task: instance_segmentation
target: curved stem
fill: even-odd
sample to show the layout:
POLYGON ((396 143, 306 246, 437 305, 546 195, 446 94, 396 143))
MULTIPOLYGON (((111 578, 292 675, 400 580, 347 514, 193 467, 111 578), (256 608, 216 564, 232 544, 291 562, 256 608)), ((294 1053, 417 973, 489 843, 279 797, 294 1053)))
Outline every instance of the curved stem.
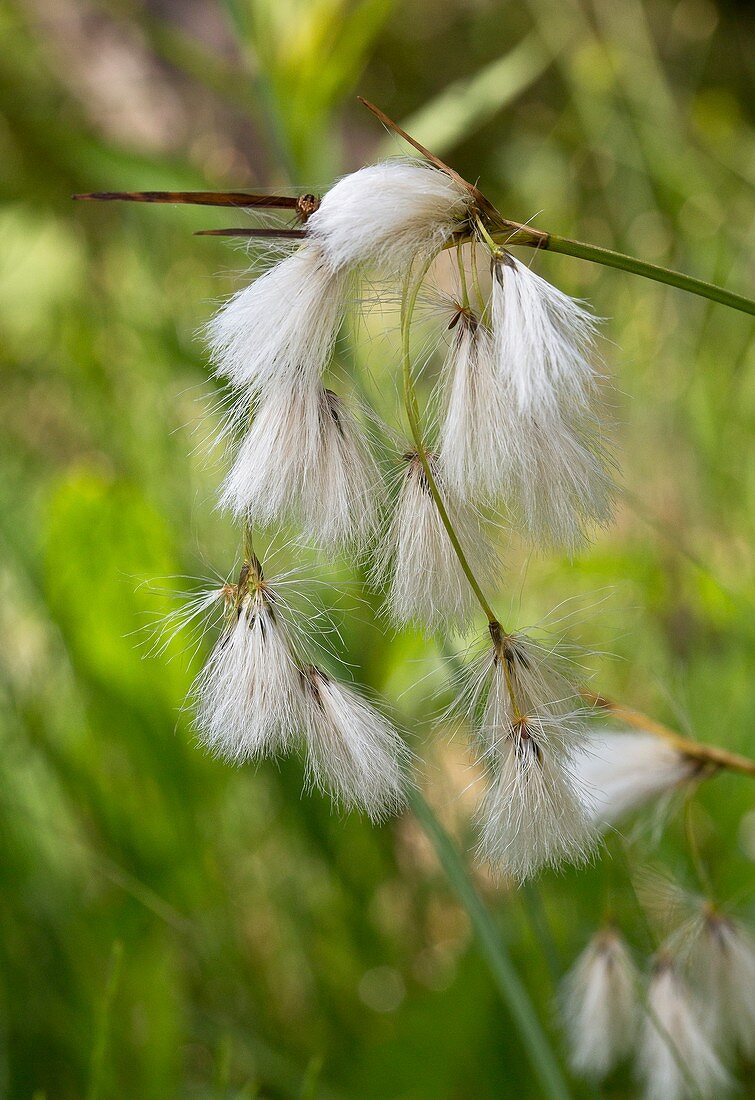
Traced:
POLYGON ((494 920, 471 880, 455 846, 420 793, 416 791, 409 796, 412 810, 432 843, 445 873, 455 892, 468 913, 482 950, 501 994, 519 1031, 522 1043, 529 1056, 533 1074, 539 1081, 541 1091, 537 1094, 555 1100, 565 1100, 570 1094, 557 1061, 526 990, 506 950, 504 942, 494 920))

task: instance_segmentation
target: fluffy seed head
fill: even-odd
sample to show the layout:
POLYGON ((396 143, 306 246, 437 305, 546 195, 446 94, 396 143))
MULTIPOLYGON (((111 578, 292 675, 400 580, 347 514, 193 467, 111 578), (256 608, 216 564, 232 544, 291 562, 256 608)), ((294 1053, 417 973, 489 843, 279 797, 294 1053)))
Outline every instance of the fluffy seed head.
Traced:
POLYGON ((273 387, 309 384, 319 379, 330 357, 344 310, 348 284, 346 276, 333 273, 316 244, 308 243, 278 263, 227 302, 209 323, 206 330, 208 344, 217 374, 251 395, 268 392, 273 387))
MULTIPOLYGON (((398 501, 382 549, 376 572, 380 582, 390 575, 388 606, 392 618, 399 626, 413 621, 431 631, 443 627, 463 629, 476 607, 474 594, 461 567, 432 495, 420 458, 415 451, 405 455, 406 467, 398 501)), ((498 561, 495 551, 481 530, 477 514, 467 505, 453 496, 444 483, 436 459, 429 455, 429 462, 460 543, 474 573, 483 586, 496 584, 498 570, 498 561)))
POLYGON ((500 871, 523 881, 547 866, 556 867, 565 862, 580 863, 588 859, 594 847, 595 841, 586 817, 581 797, 562 752, 562 742, 573 730, 564 716, 557 721, 549 717, 533 715, 521 719, 502 729, 500 738, 488 753, 487 760, 493 777, 486 793, 480 813, 480 854, 500 871))
POLYGON ((317 667, 310 665, 302 673, 306 702, 305 737, 308 755, 308 775, 311 783, 327 793, 345 809, 360 808, 374 820, 379 820, 403 806, 409 753, 404 742, 391 723, 353 689, 333 679, 317 667))
POLYGON ((342 178, 323 198, 319 208, 309 219, 308 231, 321 247, 333 271, 364 264, 374 266, 384 273, 393 274, 405 269, 416 256, 428 256, 440 248, 466 221, 471 200, 466 188, 441 171, 419 161, 395 160, 366 167, 342 178))
POLYGON ((663 955, 657 960, 648 989, 648 1011, 643 1025, 638 1054, 638 1070, 645 1087, 645 1100, 682 1100, 700 1096, 705 1100, 718 1100, 728 1090, 729 1078, 706 1034, 701 1008, 694 1000, 690 991, 669 957, 663 955))
POLYGON ((505 407, 503 390, 498 373, 491 332, 472 312, 459 308, 454 325, 454 336, 446 358, 441 378, 441 397, 443 416, 440 432, 439 465, 446 481, 455 493, 463 500, 494 500, 505 487, 508 462, 508 425, 511 417, 505 407))
POLYGON ((582 407, 589 403, 595 384, 595 372, 590 360, 596 327, 595 319, 576 301, 560 291, 504 250, 494 259, 492 305, 494 342, 500 369, 520 412, 542 411, 567 404, 582 407))
POLYGON ((592 791, 590 813, 597 824, 610 825, 645 803, 670 791, 693 776, 698 768, 698 764, 655 735, 640 733, 621 733, 602 731, 593 734, 575 762, 576 771, 585 787, 592 791))
POLYGON ((263 579, 259 563, 253 562, 244 567, 229 608, 228 621, 193 689, 197 700, 197 726, 201 739, 213 753, 235 763, 285 751, 296 733, 300 720, 300 677, 292 647, 289 628, 280 612, 277 592, 263 579))
POLYGON ((477 731, 490 781, 479 815, 481 834, 480 851, 497 869, 522 881, 546 866, 555 867, 565 861, 578 863, 588 859, 597 841, 585 809, 587 796, 572 772, 573 755, 584 738, 582 714, 570 705, 570 694, 563 693, 561 672, 534 664, 531 657, 538 653, 537 647, 520 637, 503 637, 496 623, 491 629, 493 647, 483 658, 467 702, 479 714, 477 731), (554 694, 542 694, 550 687, 554 694))
POLYGON ((605 927, 595 935, 564 979, 561 989, 561 1005, 570 1047, 570 1061, 575 1072, 599 1079, 604 1078, 633 1047, 638 1020, 637 973, 624 940, 613 927, 605 927))
POLYGON ((494 261, 492 300, 493 338, 503 396, 504 429, 508 443, 507 493, 527 532, 537 541, 574 548, 582 541, 585 526, 591 522, 604 523, 610 518, 612 483, 607 471, 608 461, 599 430, 600 422, 592 406, 596 395, 596 375, 589 358, 595 325, 589 314, 576 302, 556 289, 506 252, 500 252, 494 261))
POLYGON ((278 387, 259 402, 250 428, 243 440, 222 492, 220 505, 261 525, 293 520, 302 526, 305 539, 327 548, 361 548, 375 532, 377 521, 376 495, 380 481, 379 471, 357 422, 338 396, 317 382, 310 386, 278 387))

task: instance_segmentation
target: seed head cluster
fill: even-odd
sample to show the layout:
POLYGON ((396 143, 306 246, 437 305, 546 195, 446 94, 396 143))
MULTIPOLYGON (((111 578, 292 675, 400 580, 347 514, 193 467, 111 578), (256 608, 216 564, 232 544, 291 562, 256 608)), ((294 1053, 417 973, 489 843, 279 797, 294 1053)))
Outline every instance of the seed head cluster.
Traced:
POLYGON ((755 1045, 755 944, 743 923, 705 898, 693 896, 674 884, 675 903, 689 909, 689 915, 664 941, 647 967, 647 976, 635 965, 633 953, 614 924, 608 923, 596 933, 561 983, 559 1000, 572 1067, 576 1073, 600 1082, 626 1058, 632 1057, 645 1100, 686 1100, 695 1097, 712 1100, 729 1094, 732 1082, 729 1071, 738 1056, 750 1061, 755 1045))
MULTIPOLYGON (((346 553, 367 564, 393 624, 446 633, 468 629, 482 592, 497 587, 502 572, 492 522, 495 513, 536 543, 575 549, 589 525, 609 519, 611 494, 599 408, 600 384, 595 352, 596 322, 581 303, 566 296, 497 244, 478 192, 452 173, 418 161, 394 160, 362 169, 338 181, 320 201, 307 206, 303 240, 222 306, 206 330, 215 373, 231 388, 231 412, 226 426, 234 456, 219 501, 244 526, 246 551, 238 584, 225 588, 223 629, 196 686, 198 729, 209 749, 237 763, 305 746, 308 779, 345 807, 359 807, 375 819, 403 804, 409 754, 399 733, 374 705, 315 661, 299 619, 289 614, 280 588, 248 549, 254 529, 293 530, 300 541, 330 553, 346 553), (402 327, 407 408, 414 442, 378 459, 368 426, 376 415, 336 392, 335 369, 340 328, 366 280, 402 287, 402 327), (437 253, 457 247, 458 285, 447 299, 452 314, 441 338, 448 343, 436 390, 434 434, 427 447, 420 436, 410 360, 412 309, 437 253)), ((521 881, 544 867, 586 860, 595 848, 600 817, 585 774, 584 712, 560 658, 523 635, 508 635, 490 614, 490 642, 467 672, 461 702, 466 705, 487 787, 479 815, 480 852, 503 873, 521 881)), ((623 784, 608 801, 634 805, 623 784)))

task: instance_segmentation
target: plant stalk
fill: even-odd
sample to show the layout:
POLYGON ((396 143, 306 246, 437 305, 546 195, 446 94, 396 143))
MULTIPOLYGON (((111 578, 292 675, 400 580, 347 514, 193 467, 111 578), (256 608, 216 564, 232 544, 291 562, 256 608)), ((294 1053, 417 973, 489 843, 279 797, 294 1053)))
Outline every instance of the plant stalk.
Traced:
POLYGON ((499 931, 489 911, 469 878, 458 851, 421 794, 415 791, 410 797, 412 810, 433 845, 447 878, 470 917, 479 943, 501 995, 519 1031, 523 1045, 529 1056, 534 1076, 539 1080, 542 1092, 538 1094, 554 1100, 568 1100, 570 1093, 552 1049, 527 992, 505 948, 499 931))

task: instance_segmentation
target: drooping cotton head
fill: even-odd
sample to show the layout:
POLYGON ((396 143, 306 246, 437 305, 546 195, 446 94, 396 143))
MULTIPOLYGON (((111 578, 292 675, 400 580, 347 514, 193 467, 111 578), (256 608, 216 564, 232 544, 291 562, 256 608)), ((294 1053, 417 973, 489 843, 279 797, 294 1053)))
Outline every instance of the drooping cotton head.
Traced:
POLYGON ((336 271, 362 264, 373 266, 387 274, 394 274, 406 269, 414 258, 429 257, 466 225, 471 201, 470 193, 464 186, 445 173, 421 161, 395 160, 366 167, 344 177, 324 195, 318 210, 309 218, 308 232, 321 247, 332 270, 336 271))
POLYGON ((719 1049, 730 1051, 738 1049, 747 1060, 752 1060, 755 1055, 755 943, 751 934, 741 923, 707 904, 698 925, 698 932, 690 949, 689 959, 692 972, 700 986, 702 998, 706 1007, 706 1019, 709 1037, 719 1049))
POLYGON ((578 730, 577 721, 570 725, 568 718, 531 715, 517 719, 501 729, 499 738, 488 751, 485 758, 491 778, 479 815, 481 856, 497 870, 522 882, 546 867, 557 867, 565 862, 578 864, 586 861, 594 851, 596 840, 587 818, 579 789, 563 751, 563 742, 578 730))
MULTIPOLYGON (((461 566, 432 494, 422 463, 416 452, 405 455, 405 469, 400 493, 377 564, 377 577, 381 582, 390 576, 388 606, 391 617, 399 625, 414 622, 431 631, 444 626, 454 629, 464 629, 476 605, 474 594, 461 566)), ((492 585, 497 581, 498 559, 494 549, 480 527, 479 517, 470 507, 450 494, 443 481, 436 459, 429 455, 429 462, 462 549, 469 561, 474 574, 483 585, 492 585)))
POLYGON ((541 412, 566 405, 581 408, 588 406, 593 396, 597 376, 591 362, 596 325, 596 321, 583 305, 557 289, 505 250, 501 250, 493 260, 492 317, 494 341, 500 371, 520 412, 541 412))
POLYGON ((334 274, 316 244, 306 243, 231 298, 207 325, 206 336, 217 375, 251 395, 264 394, 279 386, 292 387, 299 381, 308 386, 317 381, 328 363, 343 315, 348 291, 348 278, 342 274, 334 274))
POLYGON ((445 361, 440 382, 441 421, 438 462, 446 482, 462 500, 493 500, 500 496, 507 483, 509 414, 505 406, 505 396, 498 374, 491 332, 472 311, 460 308, 454 321, 453 336, 445 361))
POLYGON ((377 500, 380 483, 380 472, 358 423, 338 396, 317 382, 310 386, 277 387, 258 403, 252 424, 241 443, 221 495, 221 505, 239 516, 261 525, 291 521, 300 524, 305 540, 324 547, 361 549, 374 534, 377 523, 377 500))
POLYGON ((651 734, 603 731, 593 733, 575 761, 575 768, 585 787, 591 791, 590 812, 595 822, 604 825, 611 825, 642 805, 671 791, 694 776, 698 770, 698 764, 664 740, 651 734))
POLYGON ((394 726, 373 706, 351 688, 337 681, 315 666, 310 664, 302 672, 306 701, 304 732, 309 780, 346 809, 359 808, 374 820, 379 820, 399 809, 404 803, 407 781, 408 749, 394 726))
POLYGON ((244 566, 225 627, 194 687, 197 704, 197 727, 201 740, 213 753, 234 763, 286 751, 300 726, 302 713, 301 681, 289 625, 284 618, 277 590, 263 579, 259 563, 254 561, 244 566))
POLYGON ((332 390, 323 390, 320 395, 319 408, 320 435, 314 461, 305 470, 302 482, 300 512, 304 533, 310 541, 326 548, 348 548, 361 551, 375 537, 378 524, 380 500, 383 494, 381 473, 370 448, 367 438, 355 417, 342 400, 332 390))
POLYGON ((609 926, 600 930, 589 943, 563 981, 560 999, 569 1045, 570 1062, 575 1072, 599 1079, 604 1078, 633 1048, 639 1019, 638 976, 626 943, 616 929, 609 926))
POLYGON ((503 429, 508 440, 505 491, 526 532, 536 541, 574 549, 582 541, 586 525, 606 523, 611 515, 612 482, 600 418, 594 407, 597 395, 596 373, 590 359, 596 323, 580 304, 559 291, 503 250, 493 261, 492 330, 505 418, 503 429))
POLYGON ((491 627, 493 646, 478 662, 464 703, 476 720, 476 731, 489 781, 479 816, 481 854, 498 870, 522 881, 547 866, 555 867, 564 862, 583 863, 595 849, 596 836, 585 809, 587 795, 572 772, 572 759, 584 737, 583 715, 573 704, 561 671, 546 665, 537 646, 520 637, 503 636, 496 624, 491 627))
POLYGON ((638 1049, 638 1072, 643 1083, 645 1100, 686 1100, 696 1097, 705 1100, 718 1100, 727 1093, 730 1082, 728 1075, 706 1033, 702 1006, 695 1001, 688 987, 668 956, 662 955, 656 963, 648 988, 647 1009, 638 1049))

